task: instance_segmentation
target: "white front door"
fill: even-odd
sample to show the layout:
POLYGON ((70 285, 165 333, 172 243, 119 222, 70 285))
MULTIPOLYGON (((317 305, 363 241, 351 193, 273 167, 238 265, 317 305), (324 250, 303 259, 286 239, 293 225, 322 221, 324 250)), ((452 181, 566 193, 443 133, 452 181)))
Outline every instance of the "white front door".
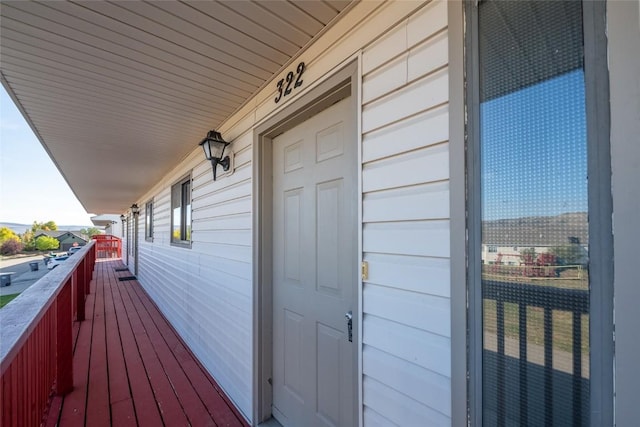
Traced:
POLYGON ((273 415, 285 426, 351 426, 357 423, 356 409, 357 333, 355 321, 357 309, 356 289, 357 279, 357 151, 350 99, 345 99, 273 139, 273 341, 274 355, 273 378, 273 415), (352 343, 349 339, 348 322, 344 315, 353 311, 352 343))

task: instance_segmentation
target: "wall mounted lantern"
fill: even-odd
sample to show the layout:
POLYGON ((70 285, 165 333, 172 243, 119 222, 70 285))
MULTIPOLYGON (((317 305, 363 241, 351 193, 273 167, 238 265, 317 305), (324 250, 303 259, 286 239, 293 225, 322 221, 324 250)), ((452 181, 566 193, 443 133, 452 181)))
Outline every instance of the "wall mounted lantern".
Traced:
POLYGON ((121 213, 120 218, 123 224, 124 223, 126 222, 126 218, 124 214, 122 214, 121 213))
POLYGON ((230 144, 223 139, 220 133, 214 130, 207 132, 207 136, 198 144, 203 147, 206 159, 211 161, 213 172, 213 180, 216 181, 216 171, 218 163, 222 166, 224 171, 229 171, 231 164, 230 156, 224 156, 224 150, 230 144))
POLYGON ((139 215, 140 211, 140 209, 137 204, 134 203, 130 208, 134 216, 135 216, 139 215))

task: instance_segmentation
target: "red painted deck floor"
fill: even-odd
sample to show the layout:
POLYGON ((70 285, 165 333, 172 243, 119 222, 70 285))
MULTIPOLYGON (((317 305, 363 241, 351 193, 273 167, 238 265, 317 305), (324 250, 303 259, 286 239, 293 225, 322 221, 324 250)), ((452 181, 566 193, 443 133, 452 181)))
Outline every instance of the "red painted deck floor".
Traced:
POLYGON ((75 323, 74 374, 74 390, 63 398, 55 398, 49 413, 47 425, 64 427, 81 426, 202 426, 246 426, 247 424, 210 376, 194 357, 136 280, 119 281, 117 277, 130 276, 129 271, 117 272, 116 268, 124 267, 120 260, 98 260, 94 277, 86 303, 86 321, 75 323))

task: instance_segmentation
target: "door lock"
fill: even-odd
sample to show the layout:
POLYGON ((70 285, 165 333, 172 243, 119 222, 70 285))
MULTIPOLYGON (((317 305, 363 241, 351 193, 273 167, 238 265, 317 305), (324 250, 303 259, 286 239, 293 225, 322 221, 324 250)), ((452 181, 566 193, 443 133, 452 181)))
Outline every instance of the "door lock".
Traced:
POLYGON ((345 315, 345 317, 347 321, 348 334, 348 338, 349 342, 352 342, 352 335, 353 317, 352 312, 350 309, 345 315))

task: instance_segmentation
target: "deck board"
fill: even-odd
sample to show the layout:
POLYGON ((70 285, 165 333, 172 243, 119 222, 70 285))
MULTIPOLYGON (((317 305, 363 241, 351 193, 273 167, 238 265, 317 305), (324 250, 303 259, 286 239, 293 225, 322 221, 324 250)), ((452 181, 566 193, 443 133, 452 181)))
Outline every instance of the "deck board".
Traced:
POLYGON ((219 387, 208 375, 203 375, 202 367, 196 363, 191 353, 174 333, 172 328, 167 321, 156 308, 154 304, 147 296, 142 287, 133 288, 139 296, 141 303, 145 305, 156 326, 177 359, 181 364, 183 370, 194 388, 201 391, 199 395, 210 414, 218 425, 223 426, 242 426, 239 422, 241 416, 233 406, 226 396, 222 395, 222 399, 217 398, 221 395, 219 387), (205 392, 212 386, 220 393, 213 394, 205 392), (233 412, 220 410, 225 407, 232 407, 233 412))
POLYGON ((116 288, 115 296, 113 285, 115 279, 111 271, 107 276, 110 286, 105 286, 105 312, 107 355, 107 359, 109 370, 109 402, 111 406, 111 417, 113 425, 130 425, 136 418, 135 411, 129 384, 128 371, 123 351, 124 347, 121 337, 121 330, 125 328, 120 328, 116 310, 117 303, 116 298, 120 298, 116 288))
POLYGON ((150 340, 157 351, 158 359, 173 387, 176 395, 191 425, 198 426, 215 425, 200 398, 190 383, 178 361, 153 321, 151 316, 148 311, 147 302, 144 297, 142 297, 131 287, 128 288, 131 297, 135 302, 138 307, 144 306, 146 310, 138 309, 150 340))
MULTIPOLYGON (((92 293, 87 296, 85 304, 85 321, 77 324, 77 332, 74 350, 73 370, 74 386, 74 391, 65 397, 61 405, 60 425, 83 425, 85 420, 89 365, 91 350, 91 338, 93 326, 93 317, 95 309, 95 293, 92 293)), ((55 417, 50 416, 48 420, 55 420, 55 417)), ((91 289, 95 291, 95 284, 91 289)))
POLYGON ((98 260, 86 306, 86 320, 75 325, 76 338, 74 350, 74 390, 62 398, 54 399, 45 425, 63 427, 86 426, 167 426, 182 425, 205 426, 247 426, 246 422, 215 382, 194 357, 136 280, 119 282, 118 277, 130 275, 128 271, 116 272, 122 265, 121 260, 98 260))
MULTIPOLYGON (((137 324, 134 319, 132 320, 126 311, 124 302, 119 287, 112 288, 118 314, 120 329, 120 335, 125 359, 127 363, 128 372, 138 372, 142 378, 130 382, 131 391, 136 414, 144 414, 143 421, 139 425, 148 425, 153 426, 162 424, 162 419, 148 376, 142 357, 137 347, 137 343, 134 334, 133 324, 137 324)), ((111 284, 115 284, 115 280, 111 284)))
POLYGON ((107 356, 105 313, 105 307, 104 294, 105 286, 97 286, 96 291, 95 310, 93 320, 93 331, 91 343, 91 351, 89 371, 89 387, 87 395, 86 416, 86 424, 90 426, 102 427, 110 425, 109 384, 107 356))

